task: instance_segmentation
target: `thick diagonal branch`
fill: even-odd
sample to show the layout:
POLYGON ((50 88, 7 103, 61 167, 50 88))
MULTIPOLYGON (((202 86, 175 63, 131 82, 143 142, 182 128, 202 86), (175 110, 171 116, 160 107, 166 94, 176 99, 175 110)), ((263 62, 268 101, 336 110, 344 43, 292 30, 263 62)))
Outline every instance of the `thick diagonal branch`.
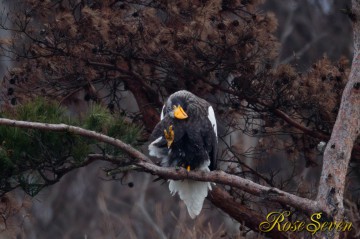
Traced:
MULTIPOLYGON (((231 217, 251 229, 255 231, 260 231, 258 230, 260 223, 264 221, 264 217, 257 212, 248 208, 243 204, 237 201, 228 193, 224 190, 220 189, 219 187, 215 187, 209 194, 208 199, 218 208, 226 212, 231 211, 231 217)), ((273 238, 279 238, 277 239, 288 238, 286 232, 282 232, 275 229, 276 230, 270 231, 267 235, 273 238)))

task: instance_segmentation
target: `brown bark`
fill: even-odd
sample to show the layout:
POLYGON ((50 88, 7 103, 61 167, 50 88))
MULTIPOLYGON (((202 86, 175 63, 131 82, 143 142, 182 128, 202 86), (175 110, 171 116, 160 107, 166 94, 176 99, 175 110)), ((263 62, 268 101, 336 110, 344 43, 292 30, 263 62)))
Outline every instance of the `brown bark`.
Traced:
MULTIPOLYGON (((352 13, 354 41, 354 55, 350 74, 348 82, 343 92, 340 108, 338 114, 332 133, 331 137, 324 152, 323 167, 318 190, 317 200, 321 208, 326 209, 331 212, 329 216, 335 220, 340 221, 344 219, 344 207, 343 203, 346 178, 347 173, 352 150, 354 146, 355 141, 359 135, 360 129, 360 41, 360 0, 353 0, 352 13)), ((338 238, 340 235, 334 235, 333 238, 338 238)))
POLYGON ((154 106, 160 107, 161 105, 160 101, 159 101, 157 93, 143 81, 143 78, 131 70, 129 69, 124 69, 119 66, 115 65, 87 60, 87 63, 90 65, 102 67, 113 70, 117 71, 125 76, 124 80, 127 86, 128 90, 132 92, 137 103, 140 111, 142 115, 142 119, 144 123, 146 129, 149 133, 154 129, 159 120, 159 112, 156 111, 154 106))
POLYGON ((139 86, 139 82, 134 80, 130 79, 126 81, 128 89, 133 93, 134 97, 137 102, 139 109, 142 115, 142 119, 144 123, 145 127, 148 132, 151 132, 155 127, 159 120, 159 112, 156 111, 154 105, 155 99, 150 99, 150 95, 149 97, 150 92, 146 92, 146 91, 143 87, 139 86))
MULTIPOLYGON (((218 187, 214 187, 212 191, 209 192, 209 196, 207 197, 215 206, 231 216, 234 219, 254 231, 259 231, 259 224, 265 220, 264 216, 259 214, 240 203, 235 201, 235 199, 225 191, 218 187)), ((289 238, 285 234, 274 229, 266 234, 271 237, 276 238, 282 239, 283 238, 289 238)))

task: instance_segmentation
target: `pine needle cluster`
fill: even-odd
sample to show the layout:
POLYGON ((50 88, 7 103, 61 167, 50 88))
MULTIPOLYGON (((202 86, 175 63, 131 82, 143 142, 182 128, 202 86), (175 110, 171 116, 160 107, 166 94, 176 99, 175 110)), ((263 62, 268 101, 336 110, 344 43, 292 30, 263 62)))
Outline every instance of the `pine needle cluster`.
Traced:
MULTIPOLYGON (((67 132, 50 132, 31 129, 22 129, 14 127, 0 126, 0 176, 1 180, 0 185, 0 195, 15 188, 20 187, 27 193, 34 196, 44 187, 55 183, 65 174, 71 170, 86 165, 88 159, 88 155, 92 153, 100 153, 104 155, 110 154, 116 156, 122 153, 113 147, 107 146, 101 144, 67 132)), ((137 126, 125 121, 122 117, 112 114, 105 108, 95 104, 84 117, 83 115, 82 120, 70 117, 68 112, 64 108, 59 107, 57 103, 46 100, 41 97, 31 102, 19 106, 5 112, 1 112, 1 117, 10 118, 20 120, 57 124, 62 123, 83 127, 92 130, 120 139, 135 146, 141 129, 137 126)))

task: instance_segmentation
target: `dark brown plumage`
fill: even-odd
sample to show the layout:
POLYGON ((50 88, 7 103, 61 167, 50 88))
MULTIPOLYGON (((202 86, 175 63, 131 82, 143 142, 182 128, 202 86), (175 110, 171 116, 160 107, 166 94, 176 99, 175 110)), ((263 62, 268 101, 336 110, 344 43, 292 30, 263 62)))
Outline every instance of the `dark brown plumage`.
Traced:
POLYGON ((205 160, 210 160, 210 170, 216 170, 216 153, 217 139, 216 124, 214 127, 208 117, 209 113, 208 111, 211 106, 208 102, 198 97, 187 91, 178 91, 169 97, 166 104, 164 106, 161 117, 162 119, 156 126, 152 133, 150 140, 153 141, 161 137, 162 139, 154 145, 160 148, 163 152, 163 156, 169 156, 169 163, 163 166, 181 166, 185 167, 190 165, 191 169, 197 169, 205 160), (181 105, 188 116, 188 118, 181 120, 172 117, 171 111, 173 106, 181 105), (164 130, 168 130, 171 125, 173 128, 175 138, 171 148, 167 148, 167 142, 164 136, 164 130))
MULTIPOLYGON (((150 138, 152 142, 149 146, 149 154, 162 159, 162 166, 169 167, 185 167, 188 171, 197 170, 207 172, 216 169, 217 128, 215 116, 212 106, 206 101, 185 90, 181 90, 171 95, 165 103, 161 113, 161 120, 154 129, 150 138)), ((185 202, 189 213, 192 218, 196 217, 200 213, 205 198, 209 190, 211 190, 211 184, 208 182, 201 182, 189 180, 175 181, 169 179, 169 188, 172 194, 179 193, 180 198, 185 202)))

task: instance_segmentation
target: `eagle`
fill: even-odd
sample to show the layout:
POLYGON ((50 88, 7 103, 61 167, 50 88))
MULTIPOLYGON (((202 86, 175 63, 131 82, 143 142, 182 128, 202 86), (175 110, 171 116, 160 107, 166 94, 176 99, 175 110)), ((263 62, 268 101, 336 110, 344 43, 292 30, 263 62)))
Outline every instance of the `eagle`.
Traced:
MULTIPOLYGON (((148 147, 150 155, 161 159, 161 166, 166 167, 183 167, 188 171, 192 170, 208 172, 216 169, 216 152, 218 140, 217 135, 217 124, 213 107, 205 100, 186 90, 180 90, 169 96, 162 109, 160 117, 160 121, 155 127, 150 137, 151 142, 148 147)), ((208 193, 212 188, 210 182, 202 182, 185 179, 180 181, 169 180, 169 188, 172 195, 178 194, 187 207, 188 212, 191 218, 194 218, 200 214, 204 201, 208 193)))

